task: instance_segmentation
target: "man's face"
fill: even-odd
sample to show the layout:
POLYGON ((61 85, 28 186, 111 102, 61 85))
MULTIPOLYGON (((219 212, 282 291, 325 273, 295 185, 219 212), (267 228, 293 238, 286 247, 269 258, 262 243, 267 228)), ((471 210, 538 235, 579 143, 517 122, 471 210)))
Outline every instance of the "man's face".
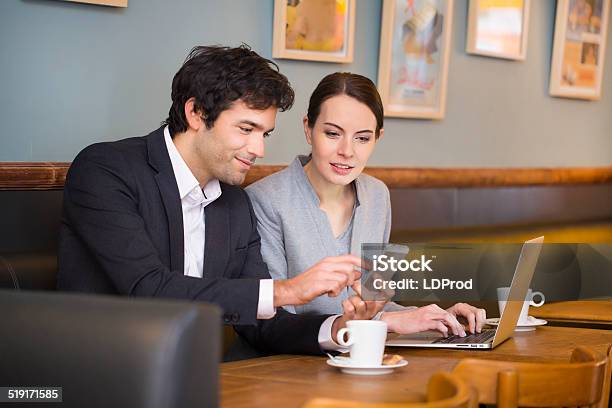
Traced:
POLYGON ((229 108, 220 114, 210 130, 203 126, 198 132, 198 139, 196 145, 196 154, 200 161, 200 165, 205 169, 210 176, 230 185, 240 185, 244 180, 248 171, 256 159, 264 157, 264 137, 267 137, 274 128, 277 108, 273 106, 263 110, 250 109, 243 101, 237 100, 229 108))

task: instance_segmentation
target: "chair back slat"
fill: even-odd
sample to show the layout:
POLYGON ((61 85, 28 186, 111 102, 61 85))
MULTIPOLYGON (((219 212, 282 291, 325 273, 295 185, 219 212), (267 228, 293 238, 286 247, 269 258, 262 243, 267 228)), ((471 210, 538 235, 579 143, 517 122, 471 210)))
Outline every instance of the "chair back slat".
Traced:
POLYGON ((508 370, 504 371, 500 371, 498 374, 497 396, 498 408, 513 408, 518 406, 518 373, 514 370, 508 370))
POLYGON ((607 368, 607 357, 586 348, 578 347, 572 355, 570 362, 566 363, 541 363, 498 361, 478 359, 466 359, 461 361, 453 371, 477 390, 480 404, 506 404, 503 406, 520 406, 539 407, 562 406, 586 406, 595 404, 600 402, 607 368), (506 374, 500 377, 501 372, 516 372, 516 391, 518 395, 514 405, 510 399, 514 393, 512 381, 512 374, 506 374))
POLYGON ((596 408, 608 408, 612 403, 611 385, 612 379, 612 344, 609 344, 607 351, 607 366, 604 375, 604 383, 602 389, 602 398, 596 408))
POLYGON ((363 402, 357 401, 326 398, 316 398, 309 401, 302 408, 470 408, 473 395, 469 386, 457 377, 449 373, 441 372, 433 375, 428 383, 427 392, 427 402, 387 403, 363 402))

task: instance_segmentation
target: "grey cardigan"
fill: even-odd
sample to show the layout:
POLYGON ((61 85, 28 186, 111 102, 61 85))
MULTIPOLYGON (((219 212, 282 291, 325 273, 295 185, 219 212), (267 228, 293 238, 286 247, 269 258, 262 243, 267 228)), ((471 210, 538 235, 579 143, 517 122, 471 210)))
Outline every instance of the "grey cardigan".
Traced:
MULTIPOLYGON (((294 277, 311 267, 325 257, 339 255, 330 223, 324 211, 319 208, 320 202, 302 167, 310 160, 308 156, 298 156, 287 168, 271 175, 247 187, 246 190, 252 202, 258 221, 258 230, 261 237, 261 252, 273 279, 285 279, 294 277)), ((391 228, 391 210, 389 192, 385 184, 376 178, 362 174, 355 180, 357 198, 353 221, 351 241, 351 253, 359 257, 362 243, 377 243, 388 242, 391 228)), ((317 298, 307 305, 285 307, 288 311, 299 314, 342 314, 342 301, 352 294, 352 290, 345 290, 340 297, 332 298, 324 295, 317 298)), ((384 308, 388 311, 402 309, 398 304, 390 303, 384 308)))

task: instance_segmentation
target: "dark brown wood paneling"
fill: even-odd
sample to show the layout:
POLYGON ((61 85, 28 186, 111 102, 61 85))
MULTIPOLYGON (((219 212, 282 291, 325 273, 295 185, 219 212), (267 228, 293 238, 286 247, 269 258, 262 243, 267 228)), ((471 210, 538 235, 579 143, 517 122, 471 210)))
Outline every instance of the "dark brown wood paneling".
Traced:
MULTIPOLYGON (((590 184, 612 183, 612 167, 574 168, 408 168, 386 167, 372 167, 365 169, 367 173, 383 181, 391 188, 430 188, 453 187, 460 188, 526 186, 590 184)), ((0 190, 50 190, 62 188, 70 162, 0 162, 0 190)), ((244 184, 249 184, 286 167, 285 165, 256 165, 249 173, 244 184)))
POLYGON ((62 189, 70 163, 66 162, 0 162, 0 190, 53 190, 62 189))
POLYGON ((287 167, 286 165, 254 165, 248 174, 242 186, 246 186, 259 180, 267 176, 283 169, 287 167))
POLYGON ((385 182, 389 188, 405 188, 409 187, 428 188, 453 187, 497 187, 520 186, 552 185, 591 184, 612 183, 612 167, 550 168, 393 168, 373 167, 366 169, 367 173, 385 182))

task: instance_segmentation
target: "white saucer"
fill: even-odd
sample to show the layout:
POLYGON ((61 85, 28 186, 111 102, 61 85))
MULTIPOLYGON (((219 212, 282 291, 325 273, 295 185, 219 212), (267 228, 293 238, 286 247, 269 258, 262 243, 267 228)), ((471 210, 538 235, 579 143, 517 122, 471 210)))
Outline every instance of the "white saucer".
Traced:
MULTIPOLYGON (((523 332, 534 331, 538 325, 539 326, 545 325, 549 322, 543 319, 539 319, 532 316, 528 316, 528 322, 522 323, 518 322, 514 332, 523 332)), ((498 326, 500 318, 489 318, 491 319, 486 319, 486 323, 493 326, 498 326)))
POLYGON ((340 368, 345 374, 362 375, 383 375, 391 373, 396 368, 402 367, 408 364, 407 360, 402 360, 393 365, 382 365, 368 366, 358 365, 351 362, 350 358, 346 357, 338 356, 333 359, 335 360, 329 359, 326 361, 329 366, 340 368))

